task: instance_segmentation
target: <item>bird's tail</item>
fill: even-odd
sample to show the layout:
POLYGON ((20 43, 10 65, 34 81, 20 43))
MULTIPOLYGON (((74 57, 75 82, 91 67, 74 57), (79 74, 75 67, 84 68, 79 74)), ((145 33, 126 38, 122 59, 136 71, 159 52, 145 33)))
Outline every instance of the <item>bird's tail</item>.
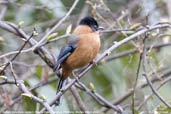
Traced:
POLYGON ((57 89, 57 94, 59 92, 62 87, 65 80, 62 78, 60 78, 57 89))
POLYGON ((53 70, 54 72, 59 69, 59 62, 58 62, 54 65, 53 70))
MULTIPOLYGON (((61 77, 59 81, 57 89, 57 93, 56 94, 60 91, 62 87, 65 80, 61 77)), ((56 102, 55 104, 58 105, 60 104, 61 97, 59 97, 56 102)))

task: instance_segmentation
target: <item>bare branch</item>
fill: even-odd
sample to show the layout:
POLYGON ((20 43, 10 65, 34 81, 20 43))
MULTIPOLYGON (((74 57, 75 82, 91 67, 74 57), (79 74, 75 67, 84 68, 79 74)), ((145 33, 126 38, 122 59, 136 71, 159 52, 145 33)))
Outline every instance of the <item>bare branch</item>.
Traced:
MULTIPOLYGON (((142 102, 141 103, 138 107, 137 109, 140 110, 145 103, 155 94, 153 93, 151 93, 151 94, 147 96, 145 100, 142 102)), ((166 78, 168 79, 163 80, 160 84, 156 89, 157 90, 158 90, 168 82, 171 80, 171 77, 166 78)))
POLYGON ((36 45, 35 44, 33 48, 36 48, 40 46, 48 37, 48 36, 56 30, 67 18, 72 12, 76 6, 79 1, 80 0, 75 0, 73 4, 69 10, 63 18, 50 30, 36 45))
MULTIPOLYGON (((27 41, 29 38, 29 36, 20 28, 16 25, 12 23, 1 21, 0 22, 0 28, 1 28, 10 32, 16 35, 22 37, 20 38, 25 38, 27 41)), ((38 54, 50 68, 53 68, 53 64, 51 60, 48 58, 51 57, 49 53, 48 55, 48 51, 44 48, 42 47, 40 48, 39 48, 35 50, 36 52, 36 54, 38 54)), ((36 44, 38 42, 32 38, 32 39, 29 40, 29 44, 32 46, 36 44)), ((33 50, 33 47, 32 48, 33 50)))
MULTIPOLYGON (((151 82, 154 83, 160 81, 162 80, 160 79, 164 79, 170 76, 171 74, 171 70, 169 69, 165 71, 158 76, 160 77, 155 77, 150 79, 151 82)), ((114 101, 113 100, 113 104, 117 105, 118 104, 122 103, 123 102, 129 97, 133 94, 133 89, 129 90, 127 91, 129 92, 127 92, 122 96, 114 101)), ((144 87, 148 86, 148 83, 146 82, 142 84, 137 87, 136 87, 135 91, 139 89, 146 88, 144 87)), ((110 109, 103 108, 102 107, 101 112, 107 113, 106 112, 110 109)))
MULTIPOLYGON (((158 99, 162 102, 170 109, 171 109, 171 105, 162 97, 154 87, 152 83, 149 78, 149 76, 146 69, 146 63, 147 65, 146 59, 147 61, 146 56, 146 44, 144 40, 144 45, 142 59, 142 61, 143 73, 144 71, 143 76, 145 76, 147 82, 152 91, 156 96, 157 98, 158 96, 158 99)), ((148 37, 145 37, 145 41, 146 39, 148 37)), ((147 32, 146 34, 148 34, 147 32)))
POLYGON ((37 97, 32 94, 30 94, 32 93, 27 90, 29 89, 27 89, 22 81, 17 81, 17 84, 20 89, 25 93, 31 96, 32 99, 37 102, 41 104, 48 110, 50 114, 56 114, 54 112, 47 102, 37 97))
POLYGON ((19 53, 15 53, 17 54, 9 61, 8 62, 3 68, 0 72, 0 76, 8 66, 10 63, 11 62, 16 59, 16 58, 24 48, 29 41, 33 36, 35 34, 32 33, 31 35, 21 47, 18 52, 19 53))
POLYGON ((89 89, 82 83, 78 80, 77 83, 82 87, 80 88, 84 89, 87 94, 88 94, 97 101, 97 102, 106 107, 109 108, 113 109, 113 110, 118 112, 121 113, 122 113, 123 109, 120 107, 115 106, 108 101, 100 95, 94 91, 92 91, 89 89))
MULTIPOLYGON (((47 81, 43 80, 38 83, 34 86, 29 89, 29 91, 32 91, 36 89, 44 86, 57 81, 59 79, 56 77, 47 81)), ((11 107, 13 107, 16 103, 22 99, 22 98, 21 94, 23 93, 19 93, 18 95, 14 96, 15 99, 13 101, 10 106, 11 107)), ((0 81, 0 85, 9 84, 16 84, 15 80, 11 80, 7 78, 6 80, 0 81)), ((4 112, 6 109, 3 110, 3 111, 4 112)))
MULTIPOLYGON (((129 55, 134 54, 138 52, 140 52, 136 49, 132 49, 130 50, 118 53, 117 54, 106 57, 103 61, 107 62, 113 60, 124 57, 129 55)), ((171 43, 170 42, 168 43, 155 44, 155 45, 151 47, 152 46, 147 46, 147 50, 150 49, 161 48, 162 47, 171 46, 171 43)), ((102 63, 103 63, 103 62, 102 61, 102 63)))
POLYGON ((70 90, 71 90, 72 94, 74 97, 74 98, 76 101, 78 105, 78 106, 82 112, 82 113, 87 114, 89 114, 87 110, 87 108, 81 98, 78 92, 75 87, 76 86, 72 86, 70 90))

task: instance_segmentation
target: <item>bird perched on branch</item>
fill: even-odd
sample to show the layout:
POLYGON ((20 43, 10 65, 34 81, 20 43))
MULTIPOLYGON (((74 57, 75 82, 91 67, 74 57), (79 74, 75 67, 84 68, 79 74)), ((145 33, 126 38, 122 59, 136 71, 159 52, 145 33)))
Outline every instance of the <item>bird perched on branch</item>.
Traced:
POLYGON ((60 80, 58 85, 57 92, 61 89, 64 81, 67 77, 71 75, 72 71, 77 68, 83 67, 91 62, 93 62, 93 60, 96 56, 98 53, 100 49, 100 40, 99 33, 98 31, 103 28, 101 26, 100 28, 96 20, 92 17, 86 17, 84 18, 83 18, 73 32, 73 33, 66 43, 61 49, 53 70, 56 71, 60 71, 58 70, 62 69, 62 74, 61 72, 60 80))

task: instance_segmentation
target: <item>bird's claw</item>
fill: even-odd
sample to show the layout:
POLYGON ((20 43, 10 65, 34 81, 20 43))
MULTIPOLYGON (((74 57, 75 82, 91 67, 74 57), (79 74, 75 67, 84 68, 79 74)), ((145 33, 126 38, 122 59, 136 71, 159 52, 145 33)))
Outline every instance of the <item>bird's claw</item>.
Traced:
POLYGON ((94 60, 89 63, 92 64, 96 66, 97 66, 97 62, 94 60))
POLYGON ((109 51, 108 51, 106 52, 106 56, 108 56, 112 53, 109 51))

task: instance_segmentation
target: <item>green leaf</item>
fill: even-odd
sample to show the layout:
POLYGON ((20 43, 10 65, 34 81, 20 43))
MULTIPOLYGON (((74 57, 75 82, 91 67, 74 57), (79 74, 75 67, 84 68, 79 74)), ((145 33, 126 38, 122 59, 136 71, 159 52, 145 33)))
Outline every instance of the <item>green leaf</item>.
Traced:
MULTIPOLYGON (((55 98, 56 94, 56 88, 51 87, 53 86, 47 85, 45 86, 44 86, 38 89, 36 89, 37 96, 39 96, 43 99, 45 98, 48 103, 49 102, 51 101, 55 98), (43 96, 44 98, 42 98, 43 96)), ((66 96, 62 96, 61 102, 59 106, 54 108, 54 111, 62 111, 60 112, 65 111, 69 111, 69 107, 67 106, 71 103, 68 103, 65 97, 66 96)), ((28 80, 27 81, 31 87, 40 82, 39 81, 37 78, 32 78, 28 80)))
POLYGON ((36 109, 36 102, 34 101, 29 97, 23 97, 23 103, 26 110, 27 111, 35 111, 36 109))
POLYGON ((42 95, 39 97, 45 101, 47 101, 45 96, 43 95, 42 95))
POLYGON ((0 36, 0 42, 4 42, 5 41, 3 37, 0 36))
POLYGON ((72 25, 71 23, 67 28, 66 30, 66 34, 70 34, 71 33, 72 25))
POLYGON ((24 21, 19 21, 18 25, 21 26, 24 24, 24 21))
POLYGON ((36 36, 40 34, 36 31, 33 31, 33 35, 36 36))
POLYGON ((32 96, 31 94, 23 93, 20 95, 27 97, 29 97, 31 100, 32 96))
POLYGON ((53 33, 48 36, 47 41, 49 41, 57 37, 58 35, 58 33, 53 33))
POLYGON ((135 110, 134 108, 134 113, 137 114, 139 114, 138 110, 135 110))
POLYGON ((37 66, 35 70, 36 70, 36 76, 40 79, 41 79, 43 68, 42 66, 37 66))
MULTIPOLYGON (((166 105, 165 106, 162 102, 158 108, 157 106, 157 112, 159 112, 161 114, 170 114, 171 113, 171 109, 169 109, 166 105)), ((171 104, 170 102, 169 104, 171 104)))
POLYGON ((8 78, 6 76, 2 75, 0 76, 0 80, 6 80, 8 78))
POLYGON ((94 84, 91 82, 89 84, 89 89, 94 92, 95 90, 94 84))
POLYGON ((131 30, 135 30, 141 26, 142 26, 142 23, 136 23, 132 25, 132 27, 131 25, 129 29, 131 30))

